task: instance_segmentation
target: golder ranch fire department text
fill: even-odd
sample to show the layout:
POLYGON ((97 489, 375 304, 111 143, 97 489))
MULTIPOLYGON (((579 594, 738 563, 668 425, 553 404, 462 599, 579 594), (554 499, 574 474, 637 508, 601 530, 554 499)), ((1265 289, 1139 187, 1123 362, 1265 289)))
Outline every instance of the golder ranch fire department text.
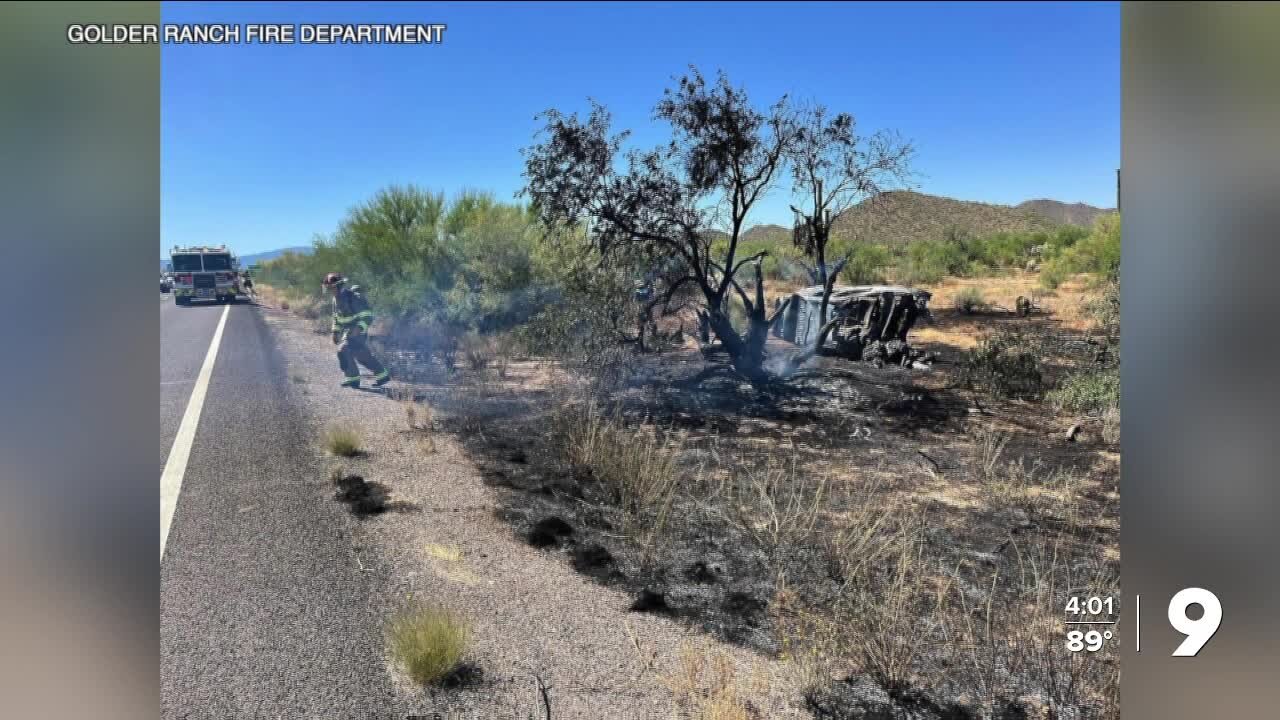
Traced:
POLYGON ((67 29, 67 41, 73 44, 238 44, 244 43, 289 44, 441 44, 447 25, 440 23, 427 24, 125 24, 70 24, 67 29))

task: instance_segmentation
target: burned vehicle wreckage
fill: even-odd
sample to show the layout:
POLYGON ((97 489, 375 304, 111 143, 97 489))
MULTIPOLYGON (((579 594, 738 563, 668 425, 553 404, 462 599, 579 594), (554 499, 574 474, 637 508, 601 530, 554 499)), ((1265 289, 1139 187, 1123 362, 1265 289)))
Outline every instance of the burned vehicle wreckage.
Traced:
POLYGON ((787 301, 779 298, 774 307, 784 309, 771 328, 774 336, 802 347, 817 345, 816 353, 882 364, 912 365, 916 363, 928 363, 932 358, 912 348, 907 341, 907 334, 921 317, 928 317, 931 294, 925 290, 885 285, 834 287, 828 301, 826 332, 820 318, 823 288, 819 285, 796 290, 787 301))

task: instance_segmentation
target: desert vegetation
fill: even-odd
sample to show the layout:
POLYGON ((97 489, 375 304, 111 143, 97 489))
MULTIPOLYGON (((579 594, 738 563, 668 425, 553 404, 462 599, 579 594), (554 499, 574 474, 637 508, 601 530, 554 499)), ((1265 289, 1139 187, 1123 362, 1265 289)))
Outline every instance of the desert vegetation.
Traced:
MULTIPOLYGON (((259 278, 280 307, 320 322, 318 278, 339 268, 365 289, 379 314, 375 343, 410 389, 402 403, 410 431, 452 433, 505 501, 501 516, 536 548, 563 549, 576 570, 635 595, 635 611, 665 613, 708 634, 787 661, 797 697, 818 717, 1099 717, 1118 717, 1118 657, 1068 653, 1061 619, 1068 595, 1118 595, 1119 217, 1101 213, 1090 228, 1059 224, 1024 211, 969 203, 953 218, 902 219, 909 203, 911 144, 890 133, 858 134, 852 115, 778 101, 762 109, 723 76, 712 82, 692 71, 661 96, 655 113, 671 127, 670 143, 652 150, 629 148, 604 107, 592 106, 586 117, 552 109, 525 154, 526 194, 512 203, 472 189, 451 197, 413 187, 388 187, 357 208, 309 254, 290 254, 265 264, 259 278), (778 363, 805 352, 769 337, 775 299, 802 285, 903 282, 947 291, 921 334, 939 360, 930 370, 872 366, 823 356, 778 363), (787 180, 797 199, 793 228, 748 226, 758 197, 787 180), (1022 313, 1000 283, 1016 282, 1022 313)), ((694 654, 671 671, 700 717, 751 717, 751 689, 710 658, 694 654)), ((409 665, 423 654, 421 678, 441 677, 458 653, 436 660, 437 633, 405 623, 396 655, 409 665)), ((929 199, 921 208, 953 208, 929 199)))
POLYGON ((362 452, 362 441, 358 428, 348 424, 334 424, 324 429, 321 435, 321 444, 324 449, 334 456, 343 457, 356 457, 362 452))
POLYGON ((462 669, 471 629, 468 622, 456 613, 435 606, 416 606, 402 612, 387 623, 386 631, 389 653, 414 681, 422 685, 440 685, 462 669))

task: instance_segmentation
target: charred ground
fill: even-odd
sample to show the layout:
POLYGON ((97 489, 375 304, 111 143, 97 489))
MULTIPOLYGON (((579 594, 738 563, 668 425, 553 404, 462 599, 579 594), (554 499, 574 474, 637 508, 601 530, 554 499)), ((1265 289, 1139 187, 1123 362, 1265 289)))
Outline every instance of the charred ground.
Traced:
MULTIPOLYGON (((1106 440, 1098 421, 1056 414, 1040 401, 1007 399, 967 387, 959 376, 963 351, 938 344, 942 361, 930 372, 815 357, 786 378, 765 387, 706 371, 708 364, 697 351, 681 347, 647 355, 621 354, 587 369, 525 359, 502 369, 448 370, 401 350, 400 371, 415 380, 416 396, 436 409, 441 428, 458 436, 491 485, 506 490, 500 516, 533 545, 563 555, 579 572, 632 593, 636 611, 666 613, 718 637, 795 661, 815 715, 831 718, 850 687, 870 681, 888 695, 891 707, 956 705, 976 717, 1027 704, 1066 713, 1105 715, 1114 691, 1114 666, 1103 661, 1084 666, 1060 649, 1061 606, 1070 592, 1111 592, 1118 573, 1118 446, 1106 440)), ((1043 340, 1064 335, 1060 323, 990 314, 988 330, 1016 330, 1043 340)), ((1079 336, 1049 362, 1064 371, 1087 361, 1089 343, 1079 336)), ((945 311, 936 321, 944 331, 951 319, 945 311)), ((774 356, 795 348, 771 347, 774 356)))

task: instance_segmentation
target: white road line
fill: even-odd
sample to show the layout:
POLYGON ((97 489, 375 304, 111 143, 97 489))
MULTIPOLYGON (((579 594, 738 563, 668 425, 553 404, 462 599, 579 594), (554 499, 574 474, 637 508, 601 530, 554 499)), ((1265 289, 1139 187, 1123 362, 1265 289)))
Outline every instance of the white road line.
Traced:
POLYGON ((191 450, 230 306, 226 306, 215 331, 208 351, 192 391, 180 425, 175 437, 160 480, 160 558, 163 559, 166 543, 191 450))
POLYGON ((1140 595, 1135 595, 1135 601, 1136 601, 1134 626, 1135 632, 1135 652, 1140 653, 1141 646, 1140 633, 1140 614, 1141 610, 1140 595))

